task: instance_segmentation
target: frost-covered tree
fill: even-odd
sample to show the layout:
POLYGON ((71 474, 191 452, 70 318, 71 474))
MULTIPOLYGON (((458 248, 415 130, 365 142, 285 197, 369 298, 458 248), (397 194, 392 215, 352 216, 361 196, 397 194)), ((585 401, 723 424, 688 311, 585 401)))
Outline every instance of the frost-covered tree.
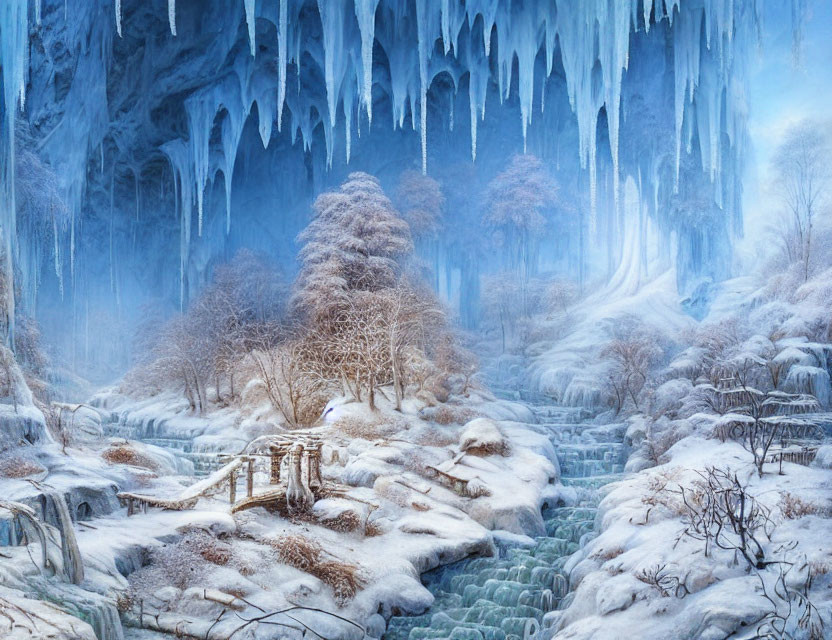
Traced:
POLYGON ((623 318, 612 332, 612 339, 602 348, 600 356, 609 362, 608 381, 616 413, 620 412, 629 400, 634 407, 638 412, 641 393, 647 383, 650 370, 662 355, 662 351, 655 339, 640 321, 634 318, 623 318))
POLYGON ((212 372, 212 350, 208 336, 197 323, 196 316, 180 314, 170 320, 163 328, 154 353, 155 357, 148 368, 147 374, 163 383, 167 381, 178 384, 183 390, 192 410, 201 414, 208 408, 207 384, 212 372))
POLYGON ((412 252, 413 246, 408 225, 398 214, 376 178, 361 172, 351 174, 338 190, 321 194, 314 203, 315 218, 297 238, 303 245, 299 253, 301 266, 291 303, 294 313, 316 324, 326 324, 333 319, 339 310, 350 304, 352 295, 358 291, 375 291, 395 285, 398 276, 401 272, 403 260, 412 252))
POLYGON ((433 178, 418 171, 406 170, 401 174, 395 196, 396 201, 403 218, 409 225, 416 249, 416 254, 424 261, 425 277, 432 280, 434 288, 438 288, 439 282, 441 241, 439 232, 443 227, 443 210, 445 199, 439 182, 433 178))
POLYGON ((230 400, 236 399, 235 374, 244 356, 251 351, 253 342, 268 328, 279 327, 283 318, 287 288, 277 269, 265 258, 247 250, 240 250, 229 263, 217 266, 210 282, 185 312, 164 320, 164 309, 157 305, 146 310, 146 321, 138 326, 134 345, 139 354, 139 367, 126 381, 127 390, 157 391, 164 382, 182 388, 193 410, 203 413, 208 407, 208 383, 214 382, 216 401, 222 401, 223 382, 227 380, 230 400))
POLYGON ((473 377, 477 371, 478 363, 476 355, 471 351, 463 346, 461 338, 451 332, 445 332, 437 342, 434 358, 438 369, 448 378, 458 376, 461 382, 459 391, 463 394, 467 393, 473 377))
POLYGON ((720 416, 715 422, 715 434, 723 439, 736 439, 751 453, 759 476, 763 476, 763 468, 772 447, 784 441, 809 434, 814 435, 817 429, 817 422, 809 415, 821 409, 816 397, 803 393, 787 393, 771 386, 772 354, 762 354, 739 348, 732 356, 713 365, 709 377, 709 382, 698 385, 695 391, 705 407, 720 416))
POLYGON ((519 317, 522 312, 522 295, 515 276, 507 271, 483 277, 482 309, 485 326, 499 328, 501 352, 505 353, 509 342, 514 336, 519 317))
POLYGON ((529 279, 534 275, 537 265, 540 236, 546 224, 544 211, 555 204, 558 190, 557 184, 537 157, 528 154, 514 156, 506 169, 492 180, 488 189, 488 208, 484 217, 484 224, 491 230, 494 241, 504 252, 508 268, 519 275, 525 303, 525 293, 529 279))
POLYGON ((545 302, 550 311, 565 314, 570 306, 578 299, 578 288, 575 283, 564 278, 558 278, 553 280, 546 286, 545 297, 545 302))
POLYGON ((211 282, 193 303, 188 313, 205 334, 211 351, 212 369, 217 401, 221 398, 222 379, 227 378, 231 400, 235 397, 234 376, 239 360, 247 349, 247 342, 252 332, 261 334, 264 327, 275 327, 283 317, 287 288, 277 269, 266 258, 244 248, 238 252, 230 262, 217 266, 211 282))
POLYGON ((258 378, 274 410, 280 414, 289 426, 296 427, 311 424, 318 416, 325 401, 323 393, 327 381, 320 374, 316 361, 318 355, 315 351, 315 346, 308 336, 287 334, 282 328, 263 324, 249 338, 250 353, 249 357, 258 378))
POLYGON ((442 211, 445 200, 440 184, 433 178, 414 170, 406 170, 401 174, 396 194, 396 199, 403 218, 408 223, 413 237, 419 239, 434 235, 442 227, 442 211))
POLYGON ((832 173, 829 169, 829 161, 832 150, 829 133, 820 123, 806 120, 789 129, 774 158, 774 166, 776 174, 776 184, 788 216, 785 240, 786 251, 790 262, 801 262, 804 281, 808 280, 813 237, 813 229, 817 216, 821 211, 828 194, 832 173))
POLYGON ((413 359, 414 351, 426 350, 426 344, 444 322, 445 317, 433 295, 424 289, 415 287, 406 282, 401 282, 397 287, 385 290, 376 295, 383 310, 380 317, 384 336, 388 345, 390 366, 395 400, 395 409, 400 410, 410 372, 409 362, 413 359))

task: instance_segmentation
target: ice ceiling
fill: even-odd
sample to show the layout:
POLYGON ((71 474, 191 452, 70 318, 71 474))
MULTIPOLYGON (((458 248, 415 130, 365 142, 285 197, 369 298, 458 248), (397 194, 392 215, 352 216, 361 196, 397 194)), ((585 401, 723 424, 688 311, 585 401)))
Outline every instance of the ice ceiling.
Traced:
POLYGON ((741 230, 740 178, 745 132, 745 64, 757 41, 761 8, 755 0, 87 0, 3 0, 0 18, 3 94, 2 161, 3 237, 21 292, 18 301, 48 327, 72 325, 72 353, 89 359, 90 332, 102 335, 105 318, 124 323, 125 307, 153 296, 186 303, 214 265, 242 245, 268 250, 290 266, 295 235, 308 218, 309 199, 356 168, 376 173, 391 190, 401 169, 416 167, 442 181, 448 200, 443 258, 437 262, 446 295, 468 316, 479 273, 490 268, 474 237, 478 188, 503 167, 510 154, 526 150, 544 158, 573 204, 570 216, 546 230, 553 249, 541 256, 541 266, 582 278, 600 274, 629 281, 645 273, 653 251, 677 266, 680 289, 727 274, 731 237, 741 230), (33 173, 45 187, 22 201, 15 187, 33 173))

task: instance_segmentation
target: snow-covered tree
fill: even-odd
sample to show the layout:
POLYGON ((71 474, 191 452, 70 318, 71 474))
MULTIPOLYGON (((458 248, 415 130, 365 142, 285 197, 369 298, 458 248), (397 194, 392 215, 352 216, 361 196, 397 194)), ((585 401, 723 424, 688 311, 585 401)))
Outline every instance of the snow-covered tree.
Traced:
POLYGON ((239 251, 230 262, 217 267, 211 282, 192 305, 188 313, 206 335, 211 353, 212 368, 216 397, 220 401, 222 378, 227 378, 231 400, 235 397, 234 376, 239 360, 247 349, 247 342, 251 333, 261 334, 264 327, 276 327, 283 315, 287 289, 277 269, 265 258, 245 249, 239 251))
POLYGON ((493 241, 503 251, 507 268, 519 278, 518 287, 521 294, 521 311, 530 316, 528 289, 529 279, 535 274, 537 267, 540 238, 546 224, 545 210, 555 204, 559 187, 536 156, 528 155, 514 155, 507 168, 492 180, 488 188, 488 207, 483 220, 485 225, 491 232, 493 241))
POLYGON ((412 252, 413 247, 407 223, 400 217, 383 191, 377 179, 365 173, 352 173, 338 190, 322 194, 314 201, 315 218, 297 238, 303 245, 299 253, 301 266, 291 304, 295 313, 316 324, 325 324, 333 320, 339 310, 350 304, 352 295, 358 291, 374 291, 394 285, 401 271, 403 259, 412 252))
POLYGON ((578 299, 578 288, 574 282, 564 278, 558 278, 553 280, 546 286, 545 297, 545 301, 547 306, 551 312, 561 313, 565 314, 570 306, 578 299))
POLYGON ((325 401, 324 390, 327 381, 319 374, 315 361, 314 347, 306 336, 288 335, 279 327, 263 324, 249 338, 249 359, 274 410, 280 413, 288 425, 294 428, 311 424, 318 416, 325 401))
POLYGON ((813 227, 828 195, 832 173, 829 169, 829 161, 832 150, 829 134, 820 123, 804 120, 789 129, 774 158, 777 186, 788 216, 784 243, 790 262, 800 262, 803 267, 803 281, 808 280, 813 238, 813 227))
POLYGON ((555 204, 558 188, 556 183, 546 170, 542 162, 534 154, 514 155, 505 170, 494 178, 489 185, 488 194, 489 206, 484 218, 485 225, 492 230, 495 239, 505 252, 509 267, 519 273, 526 280, 533 274, 536 266, 540 235, 546 224, 545 209, 555 204))
POLYGON ((647 382, 651 367, 656 364, 663 352, 654 338, 636 318, 623 318, 612 332, 612 338, 601 350, 601 357, 609 362, 608 381, 616 412, 620 412, 628 401, 631 401, 635 409, 639 410, 640 396, 647 382))
POLYGON ((724 439, 737 439, 751 453, 759 476, 763 476, 763 468, 772 447, 805 433, 813 433, 817 428, 817 423, 810 415, 821 409, 816 397, 803 393, 788 393, 773 387, 771 381, 771 355, 752 352, 746 349, 740 349, 732 357, 714 364, 709 376, 710 382, 697 385, 696 390, 704 406, 720 416, 715 422, 715 434, 724 439))
POLYGON ((440 184, 433 178, 414 170, 406 170, 401 174, 396 193, 396 199, 403 218, 408 224, 414 238, 419 239, 434 235, 442 227, 442 211, 445 200, 440 184))
POLYGON ((482 307, 483 315, 486 326, 498 328, 500 337, 501 352, 506 352, 508 344, 514 336, 518 320, 522 312, 522 296, 515 276, 508 272, 501 272, 483 277, 482 307))

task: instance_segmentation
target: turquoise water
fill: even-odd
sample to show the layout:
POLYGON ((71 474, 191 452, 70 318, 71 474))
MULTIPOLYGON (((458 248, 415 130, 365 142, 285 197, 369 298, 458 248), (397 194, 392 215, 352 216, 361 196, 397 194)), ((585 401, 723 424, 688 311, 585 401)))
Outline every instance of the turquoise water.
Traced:
POLYGON ((391 618, 384 639, 389 640, 449 639, 454 640, 518 640, 534 633, 539 627, 545 613, 566 606, 571 597, 563 567, 570 555, 594 536, 594 526, 601 486, 621 478, 627 454, 622 444, 624 425, 599 427, 582 422, 578 411, 552 407, 534 407, 542 424, 534 425, 535 430, 545 429, 556 448, 564 485, 575 487, 579 500, 570 507, 562 504, 548 506, 543 513, 548 535, 536 538, 534 547, 501 547, 497 556, 469 558, 424 574, 423 582, 436 598, 432 607, 422 615, 391 618))

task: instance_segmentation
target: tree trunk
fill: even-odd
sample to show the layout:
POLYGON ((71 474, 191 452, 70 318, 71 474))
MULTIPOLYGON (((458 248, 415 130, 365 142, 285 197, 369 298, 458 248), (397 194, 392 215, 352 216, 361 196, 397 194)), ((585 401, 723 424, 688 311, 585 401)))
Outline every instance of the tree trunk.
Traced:
POLYGON ((394 333, 391 333, 389 346, 392 371, 393 375, 393 382, 395 397, 395 409, 401 412, 402 391, 400 383, 399 366, 399 359, 396 352, 394 337, 394 333))

